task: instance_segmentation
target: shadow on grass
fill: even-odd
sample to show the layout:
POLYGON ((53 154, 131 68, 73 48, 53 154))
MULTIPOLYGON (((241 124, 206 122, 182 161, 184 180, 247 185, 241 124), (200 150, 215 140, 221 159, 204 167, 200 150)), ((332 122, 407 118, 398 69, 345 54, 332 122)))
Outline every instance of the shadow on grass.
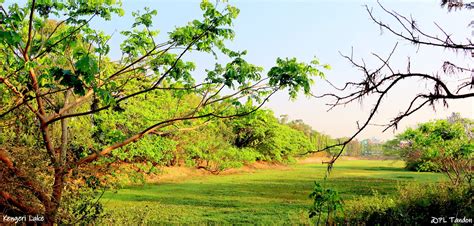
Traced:
POLYGON ((366 167, 355 166, 336 166, 335 165, 334 170, 357 170, 376 171, 384 171, 403 172, 412 172, 404 168, 396 167, 375 166, 373 166, 366 167))
MULTIPOLYGON (((260 206, 266 208, 277 205, 298 207, 305 208, 310 202, 308 196, 313 187, 313 180, 283 179, 281 180, 265 180, 249 182, 221 183, 202 183, 168 184, 150 185, 145 188, 137 187, 121 190, 114 194, 110 194, 106 195, 107 199, 118 201, 138 202, 147 201, 158 202, 162 204, 173 205, 181 205, 199 207, 228 208, 249 207, 256 207, 260 206)), ((327 186, 334 188, 342 195, 347 197, 362 196, 371 196, 375 190, 381 194, 388 194, 393 193, 396 189, 397 180, 358 177, 360 178, 333 178, 327 182, 327 186)))

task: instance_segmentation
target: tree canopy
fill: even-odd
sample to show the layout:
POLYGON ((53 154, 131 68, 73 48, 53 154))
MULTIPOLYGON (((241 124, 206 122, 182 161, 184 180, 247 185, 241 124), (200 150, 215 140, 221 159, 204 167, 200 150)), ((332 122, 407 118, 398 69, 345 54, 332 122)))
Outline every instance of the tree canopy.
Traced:
POLYGON ((111 165, 115 161, 130 159, 157 160, 166 159, 166 151, 178 145, 167 135, 199 127, 203 124, 221 119, 230 119, 254 113, 276 92, 286 90, 293 99, 300 93, 309 94, 314 77, 324 77, 320 68, 327 67, 314 60, 308 63, 299 62, 296 58, 277 58, 274 66, 265 75, 262 68, 245 60, 246 50, 230 50, 225 44, 236 36, 231 26, 239 13, 238 9, 226 3, 214 4, 207 0, 201 1, 202 19, 197 19, 166 34, 167 41, 158 43, 158 31, 153 29, 154 17, 158 11, 146 8, 142 11, 132 13, 134 18, 128 30, 120 31, 123 41, 119 46, 122 54, 118 59, 110 55, 110 35, 91 26, 91 21, 98 18, 108 21, 114 17, 125 15, 119 1, 46 1, 32 0, 23 5, 16 3, 0 6, 0 60, 2 67, 0 71, 0 164, 2 165, 0 203, 12 211, 18 211, 28 214, 44 214, 47 223, 59 222, 58 215, 65 215, 69 211, 65 197, 71 197, 73 181, 81 181, 92 186, 100 179, 87 176, 91 169, 97 170, 97 164, 111 165), (216 59, 214 68, 207 68, 204 79, 198 79, 195 75, 197 68, 192 61, 183 60, 183 56, 192 52, 213 55, 216 59))

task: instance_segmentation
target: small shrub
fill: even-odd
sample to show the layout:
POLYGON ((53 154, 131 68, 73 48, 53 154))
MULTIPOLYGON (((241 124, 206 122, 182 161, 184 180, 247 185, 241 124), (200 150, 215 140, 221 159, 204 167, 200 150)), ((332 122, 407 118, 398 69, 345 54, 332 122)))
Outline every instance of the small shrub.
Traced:
POLYGON ((343 200, 339 195, 337 191, 330 188, 325 188, 319 183, 315 182, 315 185, 309 197, 313 199, 313 204, 310 208, 309 213, 309 217, 312 218, 317 216, 317 225, 319 225, 323 214, 324 213, 328 214, 325 216, 326 220, 326 224, 331 224, 335 218, 338 212, 343 212, 343 200))

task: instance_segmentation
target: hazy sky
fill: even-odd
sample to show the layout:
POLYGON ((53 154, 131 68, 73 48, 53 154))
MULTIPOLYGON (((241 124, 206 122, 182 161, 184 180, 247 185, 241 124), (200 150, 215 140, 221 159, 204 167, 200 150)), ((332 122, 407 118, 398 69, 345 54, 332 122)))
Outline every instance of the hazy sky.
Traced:
MULTIPOLYGON (((381 32, 380 28, 371 21, 363 5, 368 4, 378 18, 389 24, 397 24, 394 20, 384 13, 375 1, 341 0, 337 1, 297 0, 245 0, 235 1, 228 1, 242 10, 235 23, 236 39, 228 45, 235 49, 248 50, 247 60, 268 69, 272 67, 277 57, 296 57, 300 60, 308 62, 315 56, 323 63, 331 64, 332 70, 326 72, 327 79, 339 86, 348 81, 360 81, 362 74, 354 68, 338 53, 350 54, 352 48, 355 59, 364 59, 367 64, 373 68, 380 65, 370 53, 375 53, 386 56, 398 41, 398 48, 392 59, 393 66, 402 71, 406 69, 407 57, 411 59, 412 72, 439 73, 443 62, 449 60, 471 67, 474 59, 461 53, 453 53, 447 50, 422 47, 418 48, 406 42, 396 38, 388 32, 381 32)), ((327 113, 326 103, 330 103, 332 99, 315 99, 302 96, 296 101, 290 101, 287 95, 282 93, 274 97, 267 105, 277 115, 287 114, 292 119, 302 119, 316 129, 334 137, 349 136, 356 131, 356 121, 364 122, 371 108, 374 103, 372 99, 337 108, 327 113)), ((112 53, 118 56, 119 31, 129 29, 131 12, 146 6, 159 11, 154 24, 161 32, 162 38, 176 26, 184 25, 189 21, 200 17, 199 1, 195 0, 162 1, 158 0, 124 0, 125 18, 115 18, 108 23, 95 22, 95 26, 110 34, 115 32, 111 43, 114 45, 112 53)), ((442 34, 436 27, 433 22, 437 23, 456 38, 463 41, 471 37, 473 29, 467 26, 473 18, 473 13, 466 10, 448 13, 446 9, 440 8, 439 1, 428 0, 422 1, 394 1, 380 1, 387 9, 394 10, 406 16, 412 16, 423 29, 434 34, 442 34)), ((386 123, 406 108, 410 99, 419 92, 427 89, 419 79, 406 82, 386 98, 374 122, 380 124, 386 123)), ((409 126, 436 118, 444 118, 452 112, 459 112, 465 117, 474 118, 474 98, 466 100, 449 102, 451 108, 445 109, 440 105, 435 113, 431 107, 426 107, 401 123, 399 131, 409 126)), ((391 130, 383 133, 381 127, 370 127, 357 138, 361 139, 375 137, 382 139, 391 138, 394 134, 391 130)), ((197 73, 214 64, 213 57, 190 56, 186 59, 194 61, 201 67, 197 73)), ((313 89, 314 93, 320 94, 335 91, 322 81, 317 81, 313 89)))

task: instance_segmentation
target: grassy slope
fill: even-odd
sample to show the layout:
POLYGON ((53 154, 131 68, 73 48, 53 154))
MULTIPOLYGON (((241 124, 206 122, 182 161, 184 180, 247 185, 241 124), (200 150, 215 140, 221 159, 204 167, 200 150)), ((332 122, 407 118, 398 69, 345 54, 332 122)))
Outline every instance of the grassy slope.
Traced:
MULTIPOLYGON (((112 215, 105 222, 131 224, 144 223, 148 224, 161 223, 243 223, 279 224, 291 222, 305 224, 310 223, 307 217, 307 210, 312 201, 308 197, 315 180, 320 181, 323 177, 326 169, 324 165, 304 164, 292 166, 288 169, 268 170, 261 170, 251 173, 215 176, 205 176, 178 182, 131 187, 120 190, 116 193, 109 193, 104 196, 103 200, 106 210, 112 215)), ((375 191, 383 195, 394 195, 398 186, 409 181, 414 181, 424 183, 437 181, 443 178, 441 174, 409 172, 402 170, 403 163, 390 161, 356 160, 352 161, 341 161, 337 163, 328 182, 328 186, 332 187, 339 191, 345 201, 360 196, 370 196, 375 191)))

